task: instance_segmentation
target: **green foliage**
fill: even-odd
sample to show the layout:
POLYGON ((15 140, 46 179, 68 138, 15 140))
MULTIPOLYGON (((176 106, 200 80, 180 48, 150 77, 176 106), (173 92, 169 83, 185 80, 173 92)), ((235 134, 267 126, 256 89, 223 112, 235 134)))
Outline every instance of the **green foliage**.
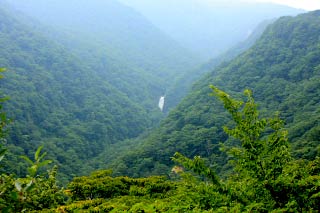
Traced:
MULTIPOLYGON (((280 211, 318 211, 319 191, 320 193, 319 182, 320 176, 319 157, 313 161, 307 162, 302 160, 296 161, 291 158, 288 146, 287 133, 283 128, 283 123, 277 116, 274 118, 260 118, 250 91, 248 89, 244 92, 248 99, 245 103, 233 99, 226 93, 211 85, 215 95, 223 102, 225 108, 231 115, 235 125, 232 127, 224 127, 226 133, 236 139, 240 142, 240 146, 227 149, 231 156, 234 172, 224 181, 211 177, 217 177, 216 173, 203 163, 205 162, 198 157, 196 157, 192 160, 185 157, 180 154, 176 154, 174 160, 180 163, 185 167, 192 170, 197 174, 202 175, 211 180, 212 185, 211 190, 219 192, 214 200, 209 202, 205 209, 213 209, 217 211, 225 210, 246 212, 257 211, 261 212, 280 211), (221 203, 221 200, 226 200, 228 204, 221 203)), ((209 193, 198 189, 198 193, 209 193)))
POLYGON ((167 180, 163 177, 159 177, 137 178, 137 179, 125 177, 110 177, 111 173, 110 170, 103 170, 101 171, 97 171, 86 177, 79 177, 75 178, 69 184, 66 192, 71 199, 69 204, 65 206, 61 206, 56 209, 56 211, 63 211, 67 212, 80 211, 110 211, 115 212, 122 211, 135 212, 139 209, 143 210, 154 209, 152 204, 156 201, 168 198, 173 194, 178 184, 167 180))
POLYGON ((218 189, 221 189, 221 186, 219 178, 216 173, 215 171, 205 165, 205 161, 199 156, 195 156, 192 160, 187 158, 179 153, 175 153, 173 160, 178 163, 182 164, 185 168, 187 168, 197 174, 200 175, 204 176, 209 179, 211 183, 215 185, 218 189))
POLYGON ((18 212, 34 210, 39 210, 51 208, 55 207, 64 203, 65 201, 65 197, 61 188, 56 185, 56 168, 54 168, 48 172, 47 176, 39 176, 35 178, 16 178, 12 175, 8 175, 2 174, 0 188, 1 186, 0 207, 3 211, 1 212, 18 212))
POLYGON ((236 125, 233 129, 226 127, 224 129, 227 134, 237 139, 241 142, 241 148, 232 148, 229 153, 238 160, 237 165, 240 165, 239 170, 247 169, 246 170, 250 176, 254 176, 260 181, 268 179, 276 179, 282 172, 283 168, 291 159, 288 147, 287 131, 283 130, 283 122, 278 116, 268 119, 264 118, 260 119, 258 114, 257 107, 253 100, 251 91, 245 89, 245 94, 247 97, 247 101, 243 107, 243 102, 236 101, 230 98, 227 94, 213 86, 210 87, 214 90, 214 93, 224 104, 225 109, 230 113, 236 125))
POLYGON ((29 157, 25 156, 21 156, 21 158, 25 160, 25 161, 31 166, 27 169, 30 177, 34 177, 37 175, 39 168, 43 167, 53 162, 50 160, 43 160, 47 153, 45 152, 40 155, 41 151, 43 148, 43 146, 39 146, 34 155, 34 163, 29 157))
POLYGON ((28 170, 31 171, 30 176, 23 178, 16 178, 13 174, 9 175, 3 174, 0 175, 1 180, 0 183, 0 209, 2 209, 2 212, 19 212, 35 210, 40 210, 52 208, 62 204, 65 202, 65 197, 62 189, 57 184, 56 176, 57 172, 57 167, 53 167, 47 174, 40 175, 36 175, 38 169, 46 165, 48 161, 42 161, 44 156, 43 153, 40 157, 40 152, 43 147, 39 147, 36 152, 35 155, 36 162, 29 162, 32 163, 28 170))
MULTIPOLYGON (((56 181, 57 167, 55 167, 45 175, 37 175, 37 171, 52 161, 44 160, 46 153, 41 154, 42 146, 40 146, 34 154, 34 162, 24 155, 23 158, 31 165, 27 169, 30 175, 24 178, 18 178, 13 174, 0 173, 0 208, 1 212, 21 212, 33 210, 38 210, 55 207, 64 203, 64 198, 61 188, 57 186, 56 181)), ((7 125, 8 121, 5 114, 2 110, 2 102, 6 99, 0 99, 0 110, 1 117, 0 124, 0 162, 4 158, 6 150, 3 143, 5 132, 5 126, 7 125)), ((5 69, 0 69, 1 73, 5 69)))
POLYGON ((158 197, 175 188, 174 184, 169 183, 164 177, 158 177, 142 178, 136 179, 125 177, 111 177, 110 170, 100 171, 92 173, 89 177, 77 177, 73 179, 73 181, 68 184, 68 191, 71 195, 71 200, 84 200, 100 198, 111 198, 119 196, 129 195, 136 196, 141 196, 158 197))

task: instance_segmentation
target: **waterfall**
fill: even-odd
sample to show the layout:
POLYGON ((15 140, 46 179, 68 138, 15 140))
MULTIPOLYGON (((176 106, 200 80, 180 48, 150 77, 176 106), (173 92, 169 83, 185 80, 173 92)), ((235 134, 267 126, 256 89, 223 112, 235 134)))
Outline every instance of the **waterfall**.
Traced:
POLYGON ((159 100, 159 104, 158 105, 162 113, 164 106, 165 100, 165 96, 161 96, 159 100))

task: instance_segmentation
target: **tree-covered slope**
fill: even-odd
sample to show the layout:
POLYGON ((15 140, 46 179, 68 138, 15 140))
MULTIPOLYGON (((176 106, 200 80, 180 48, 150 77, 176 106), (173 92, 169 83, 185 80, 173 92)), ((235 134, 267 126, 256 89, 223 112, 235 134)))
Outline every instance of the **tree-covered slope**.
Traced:
MULTIPOLYGON (((73 40, 83 41, 92 45, 84 51, 90 52, 97 49, 108 57, 117 60, 126 65, 142 70, 147 73, 165 80, 158 81, 166 86, 177 76, 184 71, 186 67, 192 67, 198 64, 199 60, 185 49, 178 45, 176 41, 172 39, 152 24, 142 15, 131 8, 123 5, 116 0, 101 1, 99 0, 88 1, 84 0, 74 0, 68 1, 58 0, 49 0, 45 1, 39 0, 28 0, 24 1, 10 0, 6 0, 12 5, 19 10, 38 20, 47 25, 56 27, 65 33, 69 34, 73 40)), ((75 41, 67 40, 66 45, 70 46, 75 41)), ((79 42, 74 45, 79 50, 79 42)))
MULTIPOLYGON (((82 167, 84 161, 95 156, 108 145, 127 138, 132 138, 137 136, 152 125, 152 115, 143 105, 118 88, 122 86, 134 90, 135 85, 116 85, 119 81, 112 85, 107 78, 102 78, 86 61, 74 54, 57 42, 47 38, 36 30, 31 29, 29 25, 19 18, 5 5, 0 6, 0 63, 2 67, 6 67, 5 79, 1 82, 0 90, 11 99, 4 104, 4 109, 12 120, 8 142, 10 150, 18 155, 7 154, 7 167, 19 173, 21 163, 18 154, 27 154, 40 144, 45 144, 45 149, 50 151, 50 156, 61 168, 61 174, 69 177, 91 169, 82 167)), ((105 76, 112 76, 112 72, 118 72, 115 68, 117 64, 105 64, 105 76)), ((123 73, 124 78, 129 78, 129 74, 134 71, 123 65, 127 69, 120 69, 123 73)), ((137 83, 144 86, 149 84, 138 78, 137 83)))
POLYGON ((213 84, 239 98, 240 92, 247 88, 251 89, 262 113, 267 114, 273 111, 279 111, 281 116, 285 121, 289 134, 289 138, 293 143, 293 148, 295 156, 313 159, 318 152, 319 147, 320 95, 320 11, 315 11, 295 17, 283 17, 267 28, 262 36, 253 47, 230 62, 223 64, 205 76, 195 84, 192 91, 169 115, 162 123, 159 128, 144 138, 139 140, 139 145, 123 152, 117 157, 113 155, 114 159, 110 165, 116 170, 131 175, 147 175, 155 171, 165 174, 172 163, 170 157, 177 151, 189 156, 200 155, 204 157, 210 156, 213 160, 211 164, 223 165, 227 160, 219 150, 219 142, 230 142, 220 127, 228 123, 228 117, 224 112, 221 105, 209 96, 210 90, 208 85, 213 84))

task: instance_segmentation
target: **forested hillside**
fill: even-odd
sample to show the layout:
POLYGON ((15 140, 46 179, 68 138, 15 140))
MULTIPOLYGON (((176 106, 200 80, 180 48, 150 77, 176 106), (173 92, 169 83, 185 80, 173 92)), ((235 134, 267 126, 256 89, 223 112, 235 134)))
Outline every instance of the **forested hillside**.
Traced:
POLYGON ((139 141, 139 145, 116 155, 103 155, 106 162, 112 160, 109 165, 116 171, 120 170, 125 175, 144 176, 156 171, 160 174, 165 174, 174 163, 169 159, 177 150, 189 157, 197 155, 208 158, 211 164, 225 172, 227 159, 225 155, 221 153, 219 143, 231 143, 221 127, 228 123, 229 118, 219 103, 209 96, 210 90, 209 85, 213 84, 239 98, 242 91, 247 88, 252 90, 261 110, 264 115, 278 110, 286 124, 295 157, 301 157, 313 160, 319 153, 319 123, 320 83, 319 68, 320 48, 319 44, 320 28, 320 12, 316 11, 294 17, 283 17, 267 28, 263 35, 254 46, 230 62, 223 64, 205 76, 195 84, 192 91, 162 123, 160 127, 139 141))
MULTIPOLYGON (((10 150, 15 153, 28 153, 41 144, 46 144, 46 149, 51 149, 50 155, 62 168, 62 173, 70 175, 78 171, 82 161, 95 155, 108 144, 127 138, 138 136, 141 132, 152 125, 150 117, 146 109, 130 99, 128 95, 118 90, 107 81, 101 78, 83 61, 67 51, 64 47, 38 34, 17 20, 8 12, 1 8, 0 12, 1 20, 0 41, 1 45, 0 54, 1 65, 7 67, 6 78, 1 84, 1 91, 11 99, 3 107, 13 121, 8 142, 12 146, 10 150)), ((19 163, 11 168, 19 172, 19 163)))
POLYGON ((184 72, 186 68, 191 68, 200 62, 197 56, 186 49, 181 47, 177 42, 161 31, 151 23, 142 15, 131 8, 123 5, 116 0, 110 0, 106 1, 94 0, 89 1, 83 0, 72 0, 68 1, 58 0, 28 0, 24 1, 16 0, 6 0, 19 10, 47 25, 56 28, 62 32, 62 39, 64 39, 64 45, 71 47, 81 53, 82 56, 88 57, 93 61, 92 65, 99 70, 103 69, 103 65, 109 62, 110 58, 128 66, 135 70, 135 74, 139 73, 148 74, 150 79, 158 77, 158 83, 165 89, 176 77, 184 72), (99 58, 95 59, 94 55, 98 54, 99 58), (65 38, 66 34, 70 36, 65 38))

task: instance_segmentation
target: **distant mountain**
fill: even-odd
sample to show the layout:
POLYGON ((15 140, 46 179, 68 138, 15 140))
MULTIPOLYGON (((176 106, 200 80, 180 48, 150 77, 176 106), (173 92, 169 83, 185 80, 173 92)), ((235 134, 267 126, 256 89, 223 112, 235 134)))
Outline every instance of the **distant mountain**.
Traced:
MULTIPOLYGON (((165 80, 158 82, 166 85, 170 83, 176 76, 185 71, 185 67, 192 67, 199 64, 199 60, 175 41, 165 34, 152 24, 143 16, 131 8, 123 5, 115 0, 102 1, 98 0, 86 1, 88 0, 70 0, 66 1, 60 0, 26 0, 22 1, 18 0, 6 0, 12 5, 19 10, 40 21, 45 25, 54 26, 64 33, 69 34, 72 39, 90 44, 92 49, 86 50, 90 52, 93 49, 100 49, 100 52, 104 52, 108 57, 119 61, 134 68, 139 69, 165 80)), ((73 41, 69 39, 65 45, 72 45, 73 41)), ((72 46, 79 46, 77 43, 72 46)))
POLYGON ((228 143, 227 135, 222 131, 222 126, 228 124, 229 118, 222 105, 216 98, 209 96, 211 91, 208 86, 212 84, 236 97, 242 97, 242 91, 247 88, 252 89, 255 99, 259 105, 259 109, 262 114, 272 115, 275 111, 279 111, 281 117, 285 122, 293 148, 296 157, 312 159, 319 155, 320 115, 320 47, 320 11, 316 11, 294 17, 283 17, 267 28, 261 38, 248 50, 228 63, 224 63, 205 76, 194 85, 192 90, 161 124, 159 128, 143 138, 139 138, 139 144, 115 155, 101 155, 100 159, 107 158, 112 160, 109 164, 116 172, 127 175, 140 176, 154 174, 166 174, 172 164, 170 157, 177 151, 189 157, 200 155, 209 159, 211 164, 217 166, 219 172, 228 171, 225 167, 228 158, 219 151, 219 142, 228 143))
POLYGON ((245 41, 239 43, 227 51, 212 59, 198 68, 189 71, 182 76, 170 87, 168 89, 166 93, 166 102, 164 112, 168 113, 170 109, 178 105, 183 98, 190 92, 194 83, 202 76, 206 73, 208 73, 213 70, 218 66, 231 60, 253 46, 257 39, 259 39, 268 25, 272 23, 272 22, 276 20, 266 20, 261 23, 251 34, 245 41))
POLYGON ((235 1, 217 1, 195 0, 138 0, 118 0, 134 8, 140 12, 159 28, 173 38, 178 41, 184 46, 204 59, 208 60, 222 53, 239 42, 245 40, 252 32, 256 28, 258 24, 265 20, 288 15, 295 15, 304 11, 284 6, 264 3, 250 3, 235 1))

